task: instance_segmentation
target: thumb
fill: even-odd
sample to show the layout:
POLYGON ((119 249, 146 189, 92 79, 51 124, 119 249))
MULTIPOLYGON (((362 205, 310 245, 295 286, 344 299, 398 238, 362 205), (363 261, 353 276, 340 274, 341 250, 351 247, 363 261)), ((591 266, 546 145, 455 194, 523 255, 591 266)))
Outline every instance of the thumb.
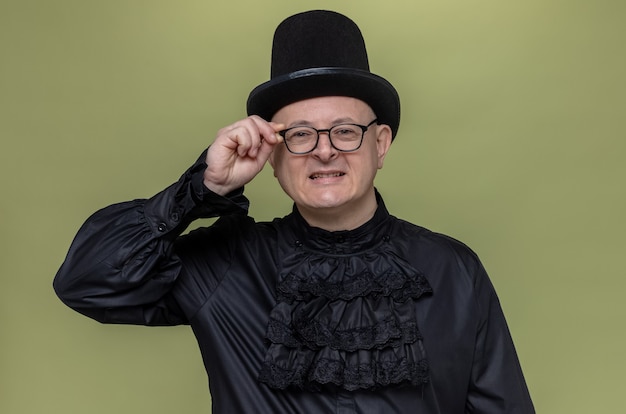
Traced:
MULTIPOLYGON (((266 161, 277 146, 283 144, 283 137, 277 132, 275 132, 272 137, 268 137, 262 140, 258 152, 257 157, 264 162, 266 161)), ((284 126, 283 124, 276 124, 280 127, 274 129, 277 131, 282 130, 284 126)))

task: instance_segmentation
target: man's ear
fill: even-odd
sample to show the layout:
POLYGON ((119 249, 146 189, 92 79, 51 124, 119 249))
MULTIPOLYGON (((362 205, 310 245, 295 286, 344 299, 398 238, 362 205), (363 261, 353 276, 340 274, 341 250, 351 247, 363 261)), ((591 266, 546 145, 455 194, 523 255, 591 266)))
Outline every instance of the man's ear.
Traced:
POLYGON ((378 169, 381 169, 383 166, 384 159, 386 155, 390 148, 392 141, 392 132, 390 127, 386 124, 382 124, 377 126, 377 135, 376 140, 378 156, 378 169))
POLYGON ((272 168, 274 168, 274 151, 272 151, 272 154, 271 152, 268 158, 268 161, 272 168))
POLYGON ((268 162, 272 168, 274 177, 277 177, 276 173, 275 164, 275 159, 276 147, 270 154, 267 161, 269 161, 268 162))

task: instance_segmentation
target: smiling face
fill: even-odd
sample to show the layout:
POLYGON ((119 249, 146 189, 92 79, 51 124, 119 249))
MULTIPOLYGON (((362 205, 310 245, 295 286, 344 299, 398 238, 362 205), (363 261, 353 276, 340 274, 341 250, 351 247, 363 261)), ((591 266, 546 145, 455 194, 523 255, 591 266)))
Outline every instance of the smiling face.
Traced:
MULTIPOLYGON (((327 133, 320 134, 318 145, 312 152, 304 155, 295 155, 289 152, 284 144, 277 147, 272 154, 269 161, 282 188, 294 201, 303 217, 312 225, 330 230, 349 230, 357 227, 371 218, 376 208, 374 181, 377 170, 383 166, 383 161, 391 142, 391 131, 388 125, 373 124, 365 132, 362 145, 356 152, 342 152, 332 147, 327 133)), ((314 98, 296 102, 284 107, 275 114, 272 121, 283 124, 288 128, 296 126, 309 126, 319 129, 327 129, 339 124, 348 123, 367 125, 377 117, 365 102, 354 98, 333 96, 314 98)))

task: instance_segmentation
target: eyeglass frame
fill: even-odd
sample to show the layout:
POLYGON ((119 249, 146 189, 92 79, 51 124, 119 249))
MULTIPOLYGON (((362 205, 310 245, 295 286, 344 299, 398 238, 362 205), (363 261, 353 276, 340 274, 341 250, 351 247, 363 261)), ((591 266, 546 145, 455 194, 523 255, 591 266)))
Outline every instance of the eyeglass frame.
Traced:
POLYGON ((327 133, 331 146, 338 151, 346 153, 355 152, 362 146, 364 135, 372 124, 378 123, 378 118, 376 118, 367 125, 363 125, 352 123, 341 123, 333 126, 327 129, 319 129, 306 125, 294 126, 277 132, 282 136, 286 147, 289 152, 295 155, 305 155, 314 151, 318 146, 320 137, 320 133, 327 133), (315 144, 311 149, 305 152, 295 152, 290 149, 286 139, 286 133, 291 130, 297 128, 309 128, 315 131, 317 133, 315 144), (331 131, 337 127, 344 126, 346 125, 359 127, 362 131, 359 144, 356 148, 349 150, 344 150, 337 147, 334 144, 331 137, 331 131))

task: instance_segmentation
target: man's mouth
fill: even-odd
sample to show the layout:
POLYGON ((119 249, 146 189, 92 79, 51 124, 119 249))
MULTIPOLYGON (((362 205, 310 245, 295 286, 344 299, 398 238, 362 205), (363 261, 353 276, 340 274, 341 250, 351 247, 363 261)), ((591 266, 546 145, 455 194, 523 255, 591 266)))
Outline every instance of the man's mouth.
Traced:
POLYGON ((314 180, 320 178, 326 178, 339 177, 345 175, 345 173, 341 172, 334 172, 332 173, 315 173, 309 176, 309 178, 314 180))

